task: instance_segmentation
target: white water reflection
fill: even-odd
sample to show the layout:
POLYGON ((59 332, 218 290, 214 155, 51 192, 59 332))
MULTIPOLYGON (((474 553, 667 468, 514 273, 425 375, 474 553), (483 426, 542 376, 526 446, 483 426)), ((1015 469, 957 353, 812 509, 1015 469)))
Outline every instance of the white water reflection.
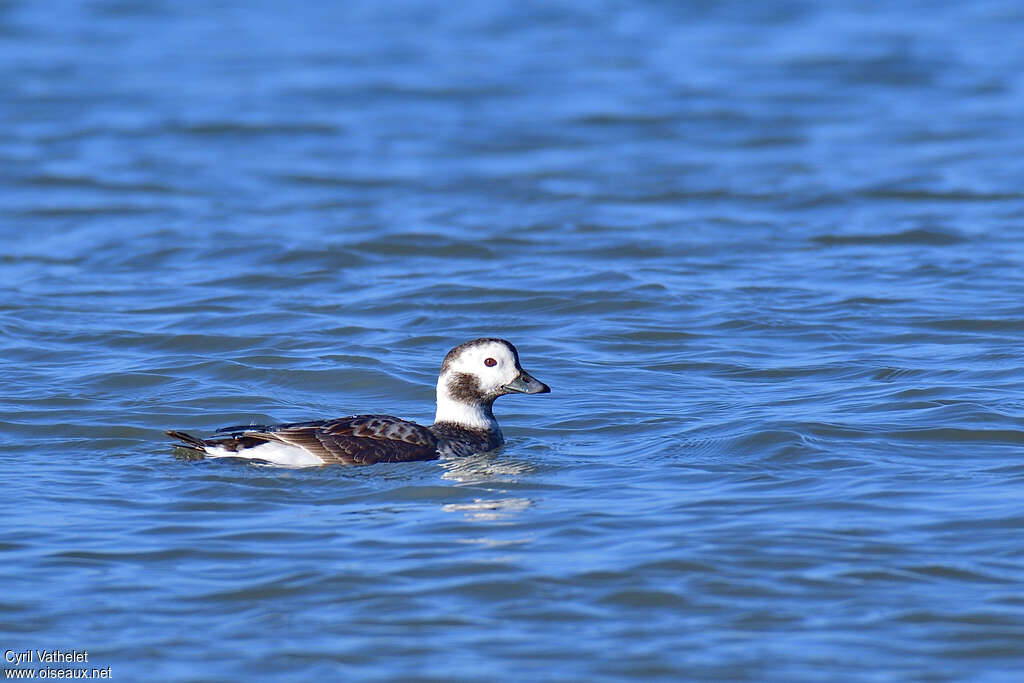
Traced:
POLYGON ((509 497, 500 499, 476 499, 471 503, 446 504, 441 508, 447 512, 464 512, 467 519, 478 521, 496 521, 506 519, 534 505, 532 500, 524 498, 509 497))
POLYGON ((441 461, 441 465, 447 470, 442 476, 443 479, 464 484, 483 484, 495 482, 508 482, 517 481, 522 476, 534 472, 536 467, 531 463, 524 461, 518 461, 493 452, 484 454, 441 461))

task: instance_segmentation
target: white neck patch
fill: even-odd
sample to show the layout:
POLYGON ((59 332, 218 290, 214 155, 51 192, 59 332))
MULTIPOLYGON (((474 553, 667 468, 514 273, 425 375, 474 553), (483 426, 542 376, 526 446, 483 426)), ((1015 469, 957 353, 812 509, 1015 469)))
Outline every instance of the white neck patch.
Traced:
POLYGON ((478 403, 468 403, 455 400, 448 393, 445 382, 439 381, 437 389, 437 408, 434 423, 448 422, 471 429, 491 431, 498 431, 498 425, 489 406, 478 403))

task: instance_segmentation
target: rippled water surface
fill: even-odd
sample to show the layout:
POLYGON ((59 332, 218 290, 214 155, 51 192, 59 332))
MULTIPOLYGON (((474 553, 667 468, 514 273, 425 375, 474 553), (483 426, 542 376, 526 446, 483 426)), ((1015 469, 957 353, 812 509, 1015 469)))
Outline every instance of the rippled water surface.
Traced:
POLYGON ((1016 680, 1024 666, 1024 133, 1024 12, 1016 2, 462 2, 334 3, 330 2, 0 1, 0 442, 5 483, 0 525, 0 650, 80 649, 118 680, 934 680, 1016 680), (175 457, 162 431, 382 412, 430 423, 437 368, 449 347, 482 334, 509 338, 551 395, 503 397, 495 407, 508 441, 501 451, 453 461, 301 470, 175 457))

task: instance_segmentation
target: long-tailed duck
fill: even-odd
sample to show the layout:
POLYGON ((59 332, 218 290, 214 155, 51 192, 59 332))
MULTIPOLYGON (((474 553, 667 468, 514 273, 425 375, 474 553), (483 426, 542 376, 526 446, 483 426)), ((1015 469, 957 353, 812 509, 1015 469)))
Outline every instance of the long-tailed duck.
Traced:
POLYGON ((165 433, 183 442, 175 446, 213 457, 243 457, 288 466, 311 466, 327 464, 361 465, 374 463, 431 460, 443 456, 463 456, 492 450, 503 444, 503 437, 492 411, 493 401, 500 396, 513 393, 537 394, 550 392, 550 387, 534 378, 521 367, 517 350, 510 342, 496 338, 480 338, 453 348, 444 358, 437 384, 437 408, 434 424, 427 427, 389 415, 358 415, 334 419, 273 425, 256 425, 225 427, 216 431, 229 435, 210 439, 201 439, 180 431, 171 430, 165 433))

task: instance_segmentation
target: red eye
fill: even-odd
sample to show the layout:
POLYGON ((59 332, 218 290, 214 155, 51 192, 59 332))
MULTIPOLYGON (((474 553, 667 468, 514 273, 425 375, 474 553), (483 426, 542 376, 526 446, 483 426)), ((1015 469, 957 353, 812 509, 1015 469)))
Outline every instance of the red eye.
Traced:
POLYGON ((484 362, 484 364, 488 367, 492 367, 496 365, 497 361, 493 358, 486 358, 484 362))

